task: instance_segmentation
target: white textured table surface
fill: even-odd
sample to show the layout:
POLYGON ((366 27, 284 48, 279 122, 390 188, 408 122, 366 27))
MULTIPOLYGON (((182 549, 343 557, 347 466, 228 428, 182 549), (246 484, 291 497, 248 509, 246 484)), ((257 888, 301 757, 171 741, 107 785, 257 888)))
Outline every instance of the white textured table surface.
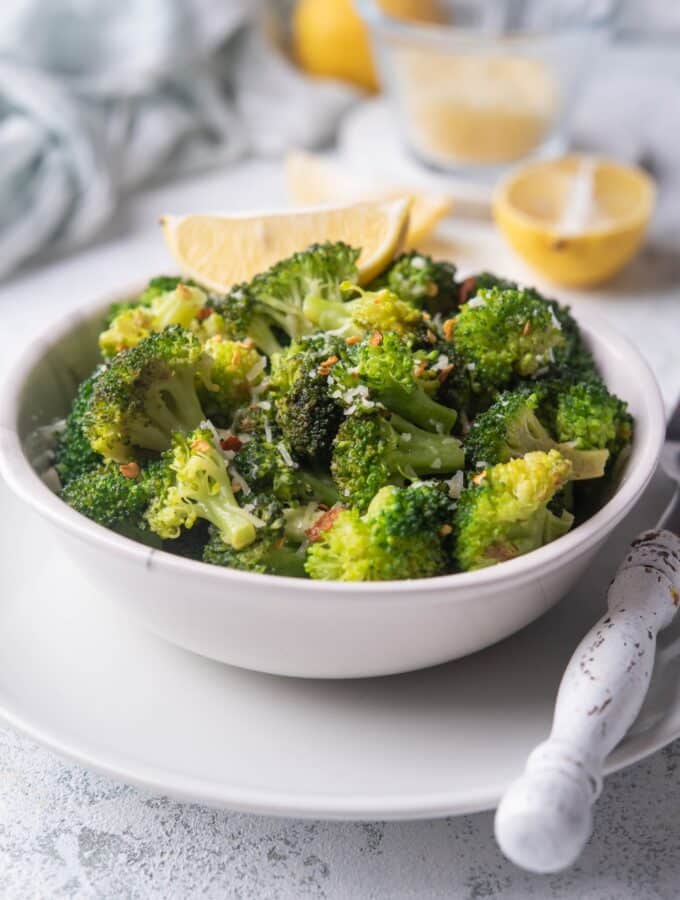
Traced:
MULTIPOLYGON (((0 729, 0 896, 9 899, 43 897, 167 898, 199 897, 270 898, 471 898, 595 900, 676 900, 680 890, 680 742, 608 780, 597 812, 596 833, 578 866, 566 873, 546 878, 522 874, 502 858, 493 841, 491 813, 440 821, 402 824, 335 824, 264 819, 180 804, 123 786, 63 762, 30 741, 0 729)), ((169 268, 162 240, 152 224, 159 212, 275 206, 283 202, 280 176, 272 165, 251 163, 222 176, 207 176, 145 193, 122 211, 108 238, 82 254, 16 277, 0 289, 0 377, 25 342, 48 322, 104 293, 169 268)), ((680 391, 680 248, 650 248, 608 289, 590 297, 560 294, 575 305, 592 305, 636 343, 652 365, 669 406, 680 391)), ((487 225, 452 225, 448 231, 454 256, 470 269, 483 266, 519 278, 531 278, 491 234, 487 225)))

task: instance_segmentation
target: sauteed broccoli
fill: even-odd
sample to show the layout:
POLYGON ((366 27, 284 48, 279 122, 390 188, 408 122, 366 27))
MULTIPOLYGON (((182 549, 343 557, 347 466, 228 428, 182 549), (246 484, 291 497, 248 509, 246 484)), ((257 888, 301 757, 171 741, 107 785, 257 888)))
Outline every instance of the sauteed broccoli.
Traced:
POLYGON ((327 580, 367 581, 419 578, 486 567, 536 549, 564 534, 590 510, 597 489, 604 494, 633 437, 633 422, 625 403, 608 390, 569 310, 541 294, 485 272, 459 281, 454 265, 415 252, 402 255, 368 286, 358 285, 358 250, 341 243, 314 244, 221 297, 188 280, 166 276, 154 279, 139 297, 111 307, 98 339, 103 361, 82 383, 56 441, 55 462, 64 501, 95 522, 134 539, 195 560, 249 572, 327 580))

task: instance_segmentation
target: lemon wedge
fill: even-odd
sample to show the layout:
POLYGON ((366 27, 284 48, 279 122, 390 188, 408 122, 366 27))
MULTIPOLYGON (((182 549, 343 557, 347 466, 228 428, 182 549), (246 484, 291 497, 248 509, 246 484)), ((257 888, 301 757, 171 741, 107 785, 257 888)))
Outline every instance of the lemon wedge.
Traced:
POLYGON ((430 235, 442 219, 449 214, 453 206, 453 200, 443 195, 413 187, 401 186, 367 189, 343 167, 316 154, 292 150, 285 159, 284 170, 287 192, 295 204, 310 205, 324 203, 343 203, 363 201, 385 201, 410 197, 412 201, 410 211, 409 226, 405 241, 407 248, 414 248, 430 235))
POLYGON ((604 159, 582 155, 571 155, 560 159, 533 164, 511 173, 496 189, 493 201, 494 219, 508 242, 526 262, 551 281, 564 286, 584 287, 602 283, 619 271, 632 259, 642 242, 653 211, 656 191, 652 179, 641 169, 604 159))
POLYGON ((376 203, 359 203, 351 205, 258 215, 163 215, 161 222, 166 243, 183 273, 209 289, 223 293, 236 284, 248 281, 280 260, 315 243, 327 241, 343 241, 361 249, 358 265, 360 283, 366 283, 379 274, 402 247, 408 228, 410 198, 399 198, 388 202, 376 203))

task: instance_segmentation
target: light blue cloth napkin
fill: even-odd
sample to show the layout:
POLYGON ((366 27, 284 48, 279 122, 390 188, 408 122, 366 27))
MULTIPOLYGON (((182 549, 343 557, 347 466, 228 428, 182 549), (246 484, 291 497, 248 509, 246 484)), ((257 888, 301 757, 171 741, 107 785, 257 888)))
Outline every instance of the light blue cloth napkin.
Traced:
POLYGON ((91 239, 110 218, 121 194, 152 178, 231 161, 248 153, 272 156, 290 146, 313 146, 330 139, 340 116, 355 97, 352 92, 336 83, 306 80, 264 37, 254 3, 241 0, 6 0, 0 6, 0 277, 47 248, 68 249, 91 239))

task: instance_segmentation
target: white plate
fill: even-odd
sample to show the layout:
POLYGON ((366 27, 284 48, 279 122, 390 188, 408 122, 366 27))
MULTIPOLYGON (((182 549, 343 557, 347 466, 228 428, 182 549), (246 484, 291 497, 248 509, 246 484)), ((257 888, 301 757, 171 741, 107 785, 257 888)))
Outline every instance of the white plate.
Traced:
MULTIPOLYGON (((541 620, 500 645, 449 665, 396 677, 348 682, 303 681, 256 674, 224 666, 175 648, 141 630, 85 583, 75 566, 50 543, 48 530, 0 486, 0 717, 61 754, 114 777, 177 798, 259 813, 311 817, 376 819, 432 817, 491 808, 521 766, 529 749, 547 734, 559 675, 577 640, 600 612, 605 586, 628 540, 641 528, 654 522, 668 495, 668 483, 658 476, 633 516, 621 525, 592 569, 590 579, 541 620)), ((630 764, 680 735, 680 681, 674 656, 680 656, 680 629, 665 636, 650 695, 635 728, 609 760, 609 770, 630 764)))

